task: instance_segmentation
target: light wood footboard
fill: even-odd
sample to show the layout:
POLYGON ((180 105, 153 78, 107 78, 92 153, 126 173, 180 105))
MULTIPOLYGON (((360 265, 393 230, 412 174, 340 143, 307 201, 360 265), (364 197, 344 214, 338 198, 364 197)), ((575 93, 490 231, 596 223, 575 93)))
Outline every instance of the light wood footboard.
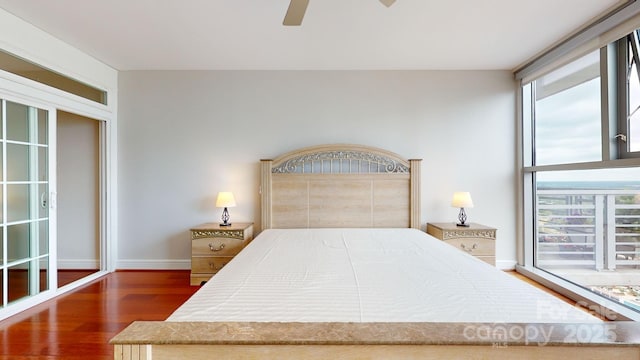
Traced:
POLYGON ((111 340, 115 359, 200 359, 205 358, 228 359, 412 359, 439 358, 542 359, 564 359, 568 357, 588 359, 640 359, 640 324, 633 322, 613 322, 574 324, 468 323, 239 323, 142 321, 133 323, 111 340))

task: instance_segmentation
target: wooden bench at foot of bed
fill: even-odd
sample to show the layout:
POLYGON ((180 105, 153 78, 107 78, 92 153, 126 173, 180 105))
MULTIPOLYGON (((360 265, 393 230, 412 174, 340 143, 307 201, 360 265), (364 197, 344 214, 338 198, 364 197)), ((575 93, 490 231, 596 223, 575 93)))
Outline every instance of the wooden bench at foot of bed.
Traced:
POLYGON ((205 358, 228 359, 367 359, 371 358, 398 359, 448 358, 465 357, 500 359, 566 359, 569 355, 573 358, 596 359, 640 359, 640 324, 627 321, 577 324, 557 323, 538 324, 504 323, 265 323, 182 322, 139 321, 133 323, 111 340, 115 359, 200 359, 205 358))

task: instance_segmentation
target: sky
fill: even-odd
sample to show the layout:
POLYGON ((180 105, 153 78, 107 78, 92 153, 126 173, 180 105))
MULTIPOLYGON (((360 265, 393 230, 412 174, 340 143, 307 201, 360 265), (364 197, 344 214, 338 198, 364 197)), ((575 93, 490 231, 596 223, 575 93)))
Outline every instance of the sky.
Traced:
MULTIPOLYGON (((558 82, 567 84, 567 88, 536 101, 535 108, 535 133, 536 165, 544 165, 598 161, 602 160, 601 147, 601 111, 600 78, 584 79, 584 66, 571 68, 570 65, 560 69, 561 77, 555 72, 548 75, 556 84, 542 81, 543 86, 557 86, 558 82)), ((640 181, 640 168, 619 168, 616 169, 568 171, 538 172, 537 179, 541 181, 610 181, 615 180, 640 181)), ((640 80, 636 71, 632 69, 630 81, 630 101, 632 109, 640 106, 640 80)), ((640 150, 640 110, 631 120, 631 131, 628 138, 632 145, 631 150, 640 150)))
POLYGON ((600 114, 600 78, 596 78, 536 102, 536 126, 535 131, 536 139, 536 165, 542 165, 594 161, 601 161, 600 114))

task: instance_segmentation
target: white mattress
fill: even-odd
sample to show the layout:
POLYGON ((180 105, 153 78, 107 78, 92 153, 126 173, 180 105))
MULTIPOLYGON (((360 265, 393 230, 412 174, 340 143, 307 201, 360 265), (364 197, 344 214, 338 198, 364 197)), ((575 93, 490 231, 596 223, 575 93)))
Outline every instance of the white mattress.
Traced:
POLYGON ((265 230, 238 255, 184 304, 169 317, 168 321, 257 322, 524 322, 528 323, 553 322, 590 322, 598 319, 449 245, 415 229, 289 229, 285 230, 265 230))

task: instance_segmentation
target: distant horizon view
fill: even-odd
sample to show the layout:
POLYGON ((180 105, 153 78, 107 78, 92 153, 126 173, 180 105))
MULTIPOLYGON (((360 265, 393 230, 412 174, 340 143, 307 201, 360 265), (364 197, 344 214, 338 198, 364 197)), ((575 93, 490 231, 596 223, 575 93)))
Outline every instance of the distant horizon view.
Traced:
POLYGON ((554 181, 538 181, 536 182, 538 190, 554 190, 561 189, 584 190, 598 190, 602 189, 615 190, 640 190, 640 180, 636 181, 622 180, 606 180, 600 181, 596 180, 586 181, 560 180, 556 180, 554 181))

